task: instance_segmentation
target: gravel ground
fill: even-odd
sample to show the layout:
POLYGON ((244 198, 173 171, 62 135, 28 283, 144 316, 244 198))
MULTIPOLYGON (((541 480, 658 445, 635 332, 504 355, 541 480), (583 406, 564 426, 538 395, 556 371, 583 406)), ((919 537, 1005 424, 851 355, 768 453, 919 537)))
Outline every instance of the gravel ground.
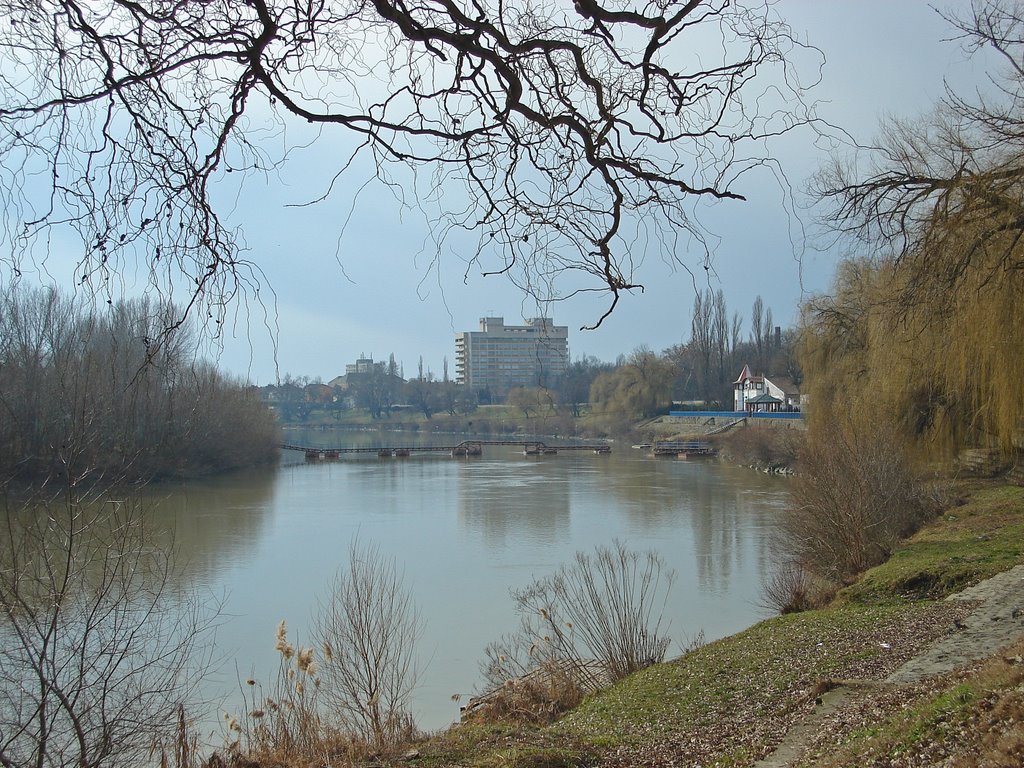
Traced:
POLYGON ((1011 643, 1024 634, 1024 566, 1018 566, 948 598, 948 601, 977 604, 976 609, 957 627, 957 631, 944 637, 891 675, 887 681, 895 683, 909 683, 951 671, 971 661, 989 656, 1011 643))
POLYGON ((955 632, 976 606, 971 603, 950 601, 894 614, 889 621, 879 622, 866 631, 849 633, 838 630, 832 634, 811 638, 782 661, 788 666, 801 671, 800 684, 781 693, 751 680, 751 694, 731 702, 730 706, 706 713, 701 722, 677 727, 669 737, 656 737, 644 744, 623 746, 602 758, 602 766, 691 766, 695 768, 726 764, 732 766, 755 765, 759 768, 779 768, 802 751, 803 745, 818 729, 817 718, 842 705, 851 687, 845 681, 858 680, 853 688, 884 685, 884 680, 938 639, 955 632), (823 681, 815 673, 828 656, 831 679, 823 681), (835 687, 822 695, 819 688, 835 687), (883 652, 863 653, 866 648, 883 652), (783 761, 771 761, 774 753, 783 761))
MULTIPOLYGON (((784 768, 791 765, 812 763, 827 755, 839 736, 877 721, 881 713, 896 712, 927 695, 946 688, 978 666, 978 662, 1024 637, 1024 566, 1018 566, 946 599, 946 605, 958 605, 970 609, 965 615, 952 615, 953 623, 933 643, 922 643, 922 650, 882 679, 875 674, 849 681, 822 696, 812 711, 791 729, 773 752, 755 764, 755 768, 784 768)), ((969 741, 964 733, 958 738, 937 740, 926 752, 910 752, 902 759, 865 755, 862 765, 900 766, 904 765, 953 766, 961 764, 969 741)))

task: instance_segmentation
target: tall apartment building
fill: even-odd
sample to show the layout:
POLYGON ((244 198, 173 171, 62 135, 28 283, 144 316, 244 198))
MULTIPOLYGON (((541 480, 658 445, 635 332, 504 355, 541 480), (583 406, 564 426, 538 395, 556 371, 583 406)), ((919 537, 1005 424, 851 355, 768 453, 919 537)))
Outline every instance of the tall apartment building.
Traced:
POLYGON ((513 387, 533 387, 553 384, 557 378, 566 372, 569 363, 568 330, 567 326, 555 326, 549 318, 528 319, 523 326, 505 325, 503 317, 486 317, 480 319, 480 330, 456 333, 456 381, 476 391, 488 389, 493 397, 503 396, 513 387))

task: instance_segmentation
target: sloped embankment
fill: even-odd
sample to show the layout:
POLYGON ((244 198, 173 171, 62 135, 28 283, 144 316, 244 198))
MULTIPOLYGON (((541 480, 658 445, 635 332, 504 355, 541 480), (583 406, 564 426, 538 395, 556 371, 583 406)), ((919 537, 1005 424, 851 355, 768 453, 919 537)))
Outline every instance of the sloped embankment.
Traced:
POLYGON ((1024 584, 1020 568, 951 600, 947 596, 1024 563, 1024 488, 981 486, 969 490, 968 503, 954 507, 907 542, 887 563, 869 572, 826 609, 771 619, 672 662, 652 667, 593 697, 549 729, 500 725, 455 729, 423 746, 419 759, 431 765, 528 766, 587 765, 772 766, 790 765, 859 766, 962 765, 968 758, 995 765, 1020 765, 1024 645, 983 658, 1024 632, 1024 584))

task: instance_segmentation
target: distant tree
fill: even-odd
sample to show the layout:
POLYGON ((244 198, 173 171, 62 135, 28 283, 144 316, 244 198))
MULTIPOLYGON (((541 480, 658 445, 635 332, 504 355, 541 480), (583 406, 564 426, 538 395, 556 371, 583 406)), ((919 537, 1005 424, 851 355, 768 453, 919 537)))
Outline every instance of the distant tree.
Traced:
POLYGON ((375 362, 367 370, 347 374, 349 390, 357 407, 365 409, 373 419, 381 419, 385 413, 385 405, 387 398, 385 390, 386 382, 386 364, 379 362, 375 362))
MULTIPOLYGON (((195 337, 189 324, 182 325, 176 334, 161 334, 161 328, 180 311, 172 305, 141 300, 97 306, 72 300, 52 290, 28 290, 19 286, 0 290, 0 476, 31 482, 52 481, 54 472, 132 482, 158 477, 208 473, 275 460, 281 438, 273 416, 254 390, 223 375, 195 355, 195 337)), ((277 389, 304 405, 304 392, 295 385, 277 389)))
POLYGON ((433 381, 431 376, 427 378, 417 378, 406 383, 404 389, 406 401, 422 413, 425 418, 429 420, 433 414, 442 406, 438 391, 438 383, 433 381))
POLYGON ((522 411, 524 416, 528 419, 545 410, 553 410, 555 406, 555 400, 552 391, 541 388, 514 387, 509 392, 507 399, 508 404, 522 411))
POLYGON ((789 328, 782 332, 780 356, 780 367, 782 374, 788 377, 799 388, 803 381, 803 372, 800 360, 800 338, 798 330, 789 328))
POLYGON ((750 340, 755 350, 755 374, 763 374, 766 365, 765 334, 766 323, 764 312, 764 305, 762 297, 758 294, 752 306, 750 340))
POLYGON ((730 354, 733 355, 733 363, 735 364, 736 360, 735 356, 742 342, 742 319, 738 312, 734 312, 730 329, 730 345, 729 343, 730 354))
POLYGON ((640 347, 629 356, 625 364, 596 377, 591 388, 590 398, 593 406, 598 410, 627 418, 637 418, 650 417, 662 412, 671 404, 672 387, 675 376, 675 370, 671 362, 657 355, 645 347, 640 347))
POLYGON ((729 343, 731 338, 724 292, 719 288, 714 296, 712 336, 715 356, 714 380, 714 387, 715 399, 722 403, 723 397, 723 389, 726 385, 730 366, 731 350, 729 343))
POLYGON ((706 400, 712 400, 713 386, 712 362, 715 345, 713 323, 714 301, 711 290, 704 292, 698 292, 695 297, 691 323, 691 342, 695 355, 695 370, 700 389, 701 397, 706 400))
POLYGON ((611 369, 611 365, 603 362, 592 356, 585 356, 572 361, 568 366, 557 387, 560 402, 566 407, 574 418, 578 418, 581 414, 582 406, 589 402, 590 388, 595 378, 601 373, 611 369))

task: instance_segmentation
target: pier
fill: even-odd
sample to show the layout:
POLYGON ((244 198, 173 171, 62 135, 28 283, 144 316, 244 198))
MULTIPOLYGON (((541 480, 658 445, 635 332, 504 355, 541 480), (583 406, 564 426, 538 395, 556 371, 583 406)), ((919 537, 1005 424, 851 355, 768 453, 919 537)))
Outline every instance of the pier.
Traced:
POLYGON ((654 441, 651 451, 656 456, 673 456, 682 458, 697 457, 712 457, 717 455, 717 450, 710 442, 696 440, 692 441, 654 441))
POLYGON ((607 444, 573 444, 552 446, 536 440, 470 440, 451 446, 429 446, 356 447, 325 448, 282 443, 280 449, 304 452, 306 461, 310 462, 327 461, 337 461, 348 455, 368 454, 375 455, 380 459, 391 458, 407 458, 417 454, 446 454, 455 458, 476 457, 483 456, 483 445, 508 446, 522 446, 524 456, 548 456, 567 451, 585 451, 597 454, 611 454, 611 446, 607 444))

